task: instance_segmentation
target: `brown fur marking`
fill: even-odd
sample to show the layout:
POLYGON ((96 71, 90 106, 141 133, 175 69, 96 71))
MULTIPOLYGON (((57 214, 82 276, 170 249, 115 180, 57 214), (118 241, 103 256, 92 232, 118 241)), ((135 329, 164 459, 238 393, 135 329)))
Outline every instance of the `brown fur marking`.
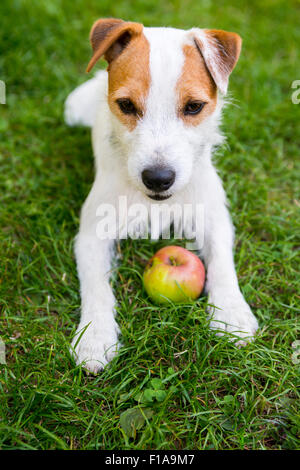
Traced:
POLYGON ((186 125, 195 126, 199 125, 204 119, 214 111, 216 105, 217 93, 217 88, 210 74, 207 69, 204 61, 196 47, 189 45, 185 45, 183 49, 185 60, 182 73, 177 83, 178 109, 178 115, 184 121, 186 125), (195 115, 183 115, 184 108, 188 101, 198 101, 205 102, 206 104, 200 113, 195 115))
POLYGON ((146 99, 150 88, 150 73, 149 64, 150 46, 145 36, 142 34, 133 38, 128 45, 118 57, 110 63, 108 68, 109 76, 109 87, 108 102, 111 110, 126 127, 130 130, 134 129, 139 119, 145 112, 146 99), (122 113, 116 101, 121 98, 129 98, 134 104, 138 111, 138 115, 129 115, 122 113))

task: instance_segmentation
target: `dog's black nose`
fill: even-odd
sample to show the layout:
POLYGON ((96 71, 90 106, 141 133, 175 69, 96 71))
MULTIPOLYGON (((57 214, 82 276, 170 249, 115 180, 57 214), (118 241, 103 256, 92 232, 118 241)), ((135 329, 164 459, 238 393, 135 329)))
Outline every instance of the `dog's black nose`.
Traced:
POLYGON ((149 189, 156 192, 163 192, 171 187, 175 180, 175 173, 173 170, 159 167, 152 167, 145 169, 142 173, 142 180, 145 186, 149 189))

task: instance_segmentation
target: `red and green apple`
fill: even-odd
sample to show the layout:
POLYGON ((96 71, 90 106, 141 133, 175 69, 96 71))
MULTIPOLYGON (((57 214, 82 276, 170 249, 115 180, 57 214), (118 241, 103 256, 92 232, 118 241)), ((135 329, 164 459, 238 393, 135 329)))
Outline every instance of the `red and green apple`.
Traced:
POLYGON ((195 254, 180 246, 168 246, 159 250, 149 261, 144 271, 143 280, 144 286, 147 293, 154 303, 161 304, 167 303, 171 301, 175 303, 186 303, 199 297, 203 289, 205 281, 205 271, 203 263, 195 254))

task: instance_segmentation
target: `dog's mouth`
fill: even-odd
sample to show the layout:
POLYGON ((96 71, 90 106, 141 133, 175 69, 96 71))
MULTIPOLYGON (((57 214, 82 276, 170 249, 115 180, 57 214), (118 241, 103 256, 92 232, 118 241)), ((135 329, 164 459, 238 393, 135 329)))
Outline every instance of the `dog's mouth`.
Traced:
POLYGON ((160 194, 156 194, 152 195, 148 195, 148 197, 154 200, 159 201, 165 200, 171 197, 171 194, 162 195, 160 194))

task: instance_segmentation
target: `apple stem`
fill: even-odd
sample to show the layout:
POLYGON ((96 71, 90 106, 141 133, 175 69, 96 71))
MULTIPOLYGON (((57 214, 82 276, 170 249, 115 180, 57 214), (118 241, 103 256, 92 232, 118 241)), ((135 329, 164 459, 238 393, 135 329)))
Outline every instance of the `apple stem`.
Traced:
POLYGON ((176 259, 172 256, 170 256, 169 259, 171 263, 173 266, 177 266, 176 259))

